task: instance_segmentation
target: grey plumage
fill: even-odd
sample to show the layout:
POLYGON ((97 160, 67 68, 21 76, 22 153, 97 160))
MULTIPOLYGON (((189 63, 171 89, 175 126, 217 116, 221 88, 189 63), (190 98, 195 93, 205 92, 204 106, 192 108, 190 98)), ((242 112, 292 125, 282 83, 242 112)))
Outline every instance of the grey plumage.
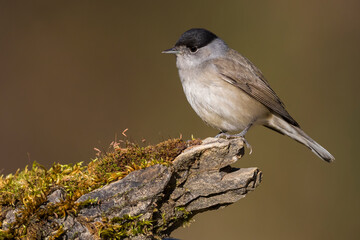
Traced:
POLYGON ((295 126, 300 126, 290 115, 285 109, 285 107, 283 103, 270 86, 259 69, 258 69, 247 59, 235 50, 229 49, 228 53, 225 57, 221 58, 213 59, 209 62, 214 64, 217 68, 219 73, 224 80, 236 86, 263 104, 274 112, 278 114, 283 118, 290 123, 295 126))
POLYGON ((164 53, 174 53, 177 57, 177 65, 180 77, 186 97, 192 107, 199 116, 209 125, 223 132, 242 132, 239 136, 243 136, 252 125, 263 125, 288 136, 310 148, 315 154, 324 160, 329 162, 335 160, 332 155, 302 131, 299 125, 290 115, 286 110, 284 104, 269 85, 260 70, 253 65, 249 60, 236 51, 228 47, 225 42, 212 33, 204 29, 191 29, 183 34, 178 41, 174 48, 164 51, 164 53))

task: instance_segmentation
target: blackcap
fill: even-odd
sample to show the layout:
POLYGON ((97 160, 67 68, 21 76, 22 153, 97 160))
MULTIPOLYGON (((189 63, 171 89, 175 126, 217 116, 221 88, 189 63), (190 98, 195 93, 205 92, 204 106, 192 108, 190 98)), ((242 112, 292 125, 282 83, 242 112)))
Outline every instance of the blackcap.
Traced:
POLYGON ((199 28, 194 28, 183 33, 173 48, 163 51, 163 53, 176 54, 176 63, 185 95, 191 106, 204 122, 221 132, 215 137, 243 137, 252 125, 262 125, 287 136, 305 145, 320 158, 328 162, 335 159, 328 151, 308 136, 286 110, 283 103, 270 86, 259 69, 246 58, 236 51, 228 47, 224 41, 208 30, 199 28), (239 132, 232 136, 227 132, 239 132))

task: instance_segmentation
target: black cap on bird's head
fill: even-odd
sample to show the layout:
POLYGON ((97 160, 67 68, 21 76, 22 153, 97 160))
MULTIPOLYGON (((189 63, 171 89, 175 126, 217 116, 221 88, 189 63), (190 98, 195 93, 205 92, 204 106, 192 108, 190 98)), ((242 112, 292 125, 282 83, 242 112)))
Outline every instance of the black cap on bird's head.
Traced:
POLYGON ((185 46, 189 48, 194 47, 200 48, 205 46, 217 38, 217 36, 211 32, 205 29, 199 28, 194 28, 189 30, 182 34, 178 41, 176 42, 175 46, 185 46))
POLYGON ((207 45, 217 38, 218 38, 215 34, 205 29, 201 28, 194 28, 187 31, 182 34, 177 42, 176 41, 175 47, 167 50, 163 51, 163 53, 178 53, 177 47, 184 46, 185 46, 190 49, 198 49, 207 45))

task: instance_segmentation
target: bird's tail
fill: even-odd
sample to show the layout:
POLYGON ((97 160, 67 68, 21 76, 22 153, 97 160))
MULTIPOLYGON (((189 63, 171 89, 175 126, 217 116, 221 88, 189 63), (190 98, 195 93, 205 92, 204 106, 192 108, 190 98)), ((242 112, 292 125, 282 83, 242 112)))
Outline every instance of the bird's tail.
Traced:
POLYGON ((275 115, 276 114, 272 114, 272 117, 266 122, 265 126, 274 130, 282 134, 286 135, 295 140, 301 143, 306 146, 314 153, 319 157, 324 160, 328 162, 332 162, 336 159, 324 148, 312 139, 301 129, 300 128, 290 124, 280 117, 275 115))

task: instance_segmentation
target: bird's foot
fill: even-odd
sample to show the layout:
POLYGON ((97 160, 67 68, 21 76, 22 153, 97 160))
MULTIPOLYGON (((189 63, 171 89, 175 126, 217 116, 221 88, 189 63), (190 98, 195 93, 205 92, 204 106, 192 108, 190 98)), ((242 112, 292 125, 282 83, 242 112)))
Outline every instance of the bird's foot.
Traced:
POLYGON ((214 137, 216 138, 221 138, 228 139, 241 138, 243 142, 244 142, 246 146, 249 150, 249 154, 253 153, 252 152, 252 147, 249 143, 245 138, 242 133, 232 135, 224 132, 221 132, 214 137))
POLYGON ((246 137, 236 134, 233 136, 241 138, 245 144, 246 146, 249 150, 249 154, 252 154, 252 147, 249 143, 245 138, 246 137))
POLYGON ((233 136, 229 134, 224 132, 221 132, 214 137, 216 138, 220 138, 229 139, 233 136))

